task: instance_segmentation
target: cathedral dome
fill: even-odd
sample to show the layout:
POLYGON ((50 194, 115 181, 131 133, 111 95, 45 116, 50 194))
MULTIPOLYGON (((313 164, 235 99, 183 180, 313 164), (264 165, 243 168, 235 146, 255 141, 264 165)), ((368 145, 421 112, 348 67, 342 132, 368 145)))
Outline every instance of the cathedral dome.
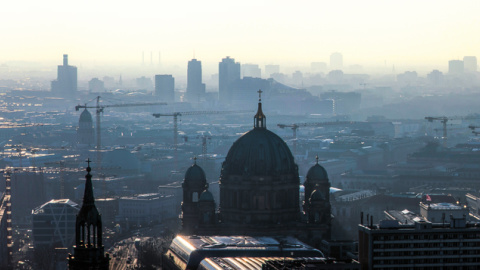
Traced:
POLYGON ((194 187, 198 187, 202 188, 206 186, 207 182, 206 181, 206 176, 204 170, 199 166, 195 162, 193 165, 188 168, 185 174, 184 183, 190 186, 194 187))
POLYGON ((79 120, 79 122, 88 122, 92 123, 93 122, 92 117, 90 113, 87 109, 83 109, 85 110, 81 113, 79 120))
POLYGON ((290 150, 284 141, 279 136, 265 128, 257 128, 257 127, 242 136, 233 144, 228 153, 224 162, 222 174, 259 176, 293 174, 297 173, 297 166, 294 162, 294 158, 290 150))
POLYGON ((307 179, 310 180, 323 181, 327 181, 328 183, 328 176, 327 172, 324 167, 318 164, 318 161, 315 165, 310 168, 307 174, 307 179))

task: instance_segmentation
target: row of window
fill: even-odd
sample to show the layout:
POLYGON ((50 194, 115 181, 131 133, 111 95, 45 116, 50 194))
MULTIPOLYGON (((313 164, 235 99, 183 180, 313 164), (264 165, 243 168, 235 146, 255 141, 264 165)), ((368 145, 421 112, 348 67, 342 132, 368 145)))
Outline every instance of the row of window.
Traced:
POLYGON ((409 251, 405 251, 383 252, 375 252, 373 253, 374 257, 390 257, 411 256, 409 257, 416 256, 428 256, 451 255, 476 255, 480 254, 480 250, 477 249, 473 250, 465 250, 453 249, 449 250, 446 249, 442 250, 431 250, 409 251))
POLYGON ((424 240, 447 239, 480 239, 480 232, 476 233, 453 233, 437 234, 439 233, 431 234, 401 234, 383 235, 379 235, 373 236, 373 240, 376 241, 402 240, 424 240))
POLYGON ((380 244, 374 244, 373 247, 375 249, 414 249, 429 248, 452 247, 480 247, 480 242, 422 242, 420 243, 402 243, 380 244))

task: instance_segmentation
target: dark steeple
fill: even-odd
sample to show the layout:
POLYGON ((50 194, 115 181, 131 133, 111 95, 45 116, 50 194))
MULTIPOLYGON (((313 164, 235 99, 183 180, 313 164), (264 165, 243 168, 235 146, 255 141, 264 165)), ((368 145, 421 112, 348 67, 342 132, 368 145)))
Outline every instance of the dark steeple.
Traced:
POLYGON ((102 243, 102 224, 101 217, 95 205, 93 191, 92 178, 90 164, 91 160, 87 160, 88 165, 87 170, 85 189, 82 207, 77 215, 76 222, 76 233, 74 251, 74 255, 69 255, 69 270, 76 269, 108 269, 110 259, 108 253, 105 257, 104 251, 104 247, 102 243))
POLYGON ((254 128, 266 128, 266 117, 263 113, 262 108, 261 97, 261 93, 264 92, 260 90, 258 91, 259 95, 259 100, 257 112, 254 118, 254 128))

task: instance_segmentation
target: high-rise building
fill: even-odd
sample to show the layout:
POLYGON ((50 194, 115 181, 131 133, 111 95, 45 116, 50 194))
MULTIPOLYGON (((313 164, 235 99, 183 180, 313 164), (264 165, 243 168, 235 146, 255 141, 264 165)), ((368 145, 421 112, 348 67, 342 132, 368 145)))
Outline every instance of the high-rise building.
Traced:
POLYGON ((105 89, 104 82, 100 80, 97 78, 93 78, 89 81, 88 86, 89 84, 89 91, 92 92, 97 92, 97 93, 105 91, 105 89))
POLYGON ((280 73, 280 66, 278 65, 265 65, 265 77, 268 78, 269 78, 274 74, 280 73))
POLYGON ((222 60, 219 64, 219 99, 221 103, 227 104, 231 102, 232 94, 232 84, 239 80, 240 80, 240 73, 241 75, 240 67, 240 63, 236 63, 234 59, 228 56, 222 60))
POLYGON ((68 65, 68 55, 64 53, 63 58, 63 65, 59 65, 57 71, 57 80, 51 81, 51 90, 55 95, 65 97, 74 97, 77 91, 77 67, 68 65))
POLYGON ((460 60, 450 60, 449 62, 449 66, 448 73, 451 74, 460 74, 464 73, 464 62, 460 60))
POLYGON ((76 217, 74 255, 69 254, 69 269, 72 270, 93 269, 100 270, 108 270, 110 258, 108 252, 105 256, 102 240, 103 235, 102 234, 103 229, 101 216, 96 207, 93 193, 92 176, 90 173, 91 169, 90 164, 90 159, 88 162, 84 196, 82 206, 76 217))
POLYGON ((173 76, 171 75, 155 75, 155 95, 158 96, 161 101, 170 102, 174 102, 175 100, 175 95, 174 91, 175 81, 173 76))
POLYGON ((341 53, 335 52, 330 55, 330 70, 342 70, 343 68, 343 56, 341 53))
POLYGON ((463 60, 464 66, 464 71, 467 72, 476 72, 477 70, 477 58, 474 56, 464 56, 463 60))
POLYGON ((205 85, 202 81, 202 71, 201 62, 196 59, 192 59, 192 60, 188 62, 187 78, 187 82, 186 97, 188 101, 193 102, 198 102, 202 98, 204 98, 205 94, 205 85))
POLYGON ((79 209, 78 204, 68 199, 60 199, 56 200, 52 200, 32 210, 32 232, 35 249, 58 247, 70 247, 73 243, 75 232, 75 223, 76 215, 79 209))
POLYGON ((242 69, 243 77, 250 77, 257 78, 261 78, 261 70, 258 65, 254 64, 243 64, 241 68, 242 69))

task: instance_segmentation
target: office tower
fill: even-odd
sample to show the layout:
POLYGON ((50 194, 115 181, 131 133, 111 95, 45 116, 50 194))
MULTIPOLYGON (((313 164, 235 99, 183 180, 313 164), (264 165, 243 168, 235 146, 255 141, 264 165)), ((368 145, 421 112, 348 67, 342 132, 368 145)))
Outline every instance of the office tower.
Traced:
POLYGON ((254 64, 244 64, 243 63, 242 68, 243 77, 250 77, 257 78, 261 78, 261 70, 258 65, 254 64))
POLYGON ((90 160, 87 160, 88 164, 87 171, 84 196, 81 208, 76 217, 75 228, 75 238, 74 253, 73 255, 69 254, 69 270, 76 270, 90 269, 103 270, 108 270, 110 258, 109 255, 104 253, 104 246, 102 242, 103 239, 102 230, 103 232, 102 219, 95 205, 93 190, 91 170, 90 164, 90 160))
POLYGON ((35 249, 58 247, 70 247, 73 243, 75 232, 75 223, 76 215, 79 209, 78 204, 68 199, 60 199, 56 200, 52 200, 32 210, 32 232, 35 249))
POLYGON ((343 68, 343 56, 341 53, 335 52, 330 55, 330 70, 342 70, 343 68))
POLYGON ((232 86, 236 81, 240 80, 240 63, 236 63, 234 59, 228 56, 222 60, 219 64, 219 99, 221 103, 227 104, 231 102, 232 96, 232 86))
POLYGON ((442 84, 443 80, 443 73, 438 70, 434 70, 428 74, 427 75, 427 80, 431 85, 438 86, 442 84))
POLYGON ((59 65, 57 71, 57 80, 51 81, 51 90, 56 96, 69 97, 74 97, 77 91, 77 67, 68 65, 68 55, 64 53, 63 58, 63 65, 59 65))
POLYGON ((477 58, 474 56, 464 56, 463 60, 464 64, 464 71, 467 72, 476 72, 477 70, 477 58))
POLYGON ((448 217, 442 222, 433 223, 421 219, 413 220, 404 219, 400 221, 396 220, 383 220, 377 226, 371 223, 358 225, 359 235, 359 260, 361 264, 361 269, 474 269, 480 269, 480 259, 478 255, 480 251, 480 241, 478 237, 480 229, 475 223, 468 223, 465 216, 460 218, 448 217))
POLYGON ((451 74, 460 74, 464 73, 464 62, 460 60, 450 60, 449 63, 449 69, 448 73, 451 74))
POLYGON ((92 92, 97 92, 97 93, 105 91, 104 82, 100 80, 97 78, 93 78, 89 81, 88 86, 89 84, 89 91, 92 92))
POLYGON ((268 78, 269 78, 274 74, 280 73, 280 66, 278 65, 265 65, 265 77, 268 78))
POLYGON ((155 94, 161 101, 170 102, 174 102, 175 100, 174 88, 175 82, 174 77, 171 75, 155 75, 155 94))
POLYGON ((195 60, 197 59, 193 59, 188 62, 187 79, 187 84, 186 97, 188 101, 193 102, 197 102, 205 96, 205 84, 202 83, 202 72, 201 61, 195 60))

